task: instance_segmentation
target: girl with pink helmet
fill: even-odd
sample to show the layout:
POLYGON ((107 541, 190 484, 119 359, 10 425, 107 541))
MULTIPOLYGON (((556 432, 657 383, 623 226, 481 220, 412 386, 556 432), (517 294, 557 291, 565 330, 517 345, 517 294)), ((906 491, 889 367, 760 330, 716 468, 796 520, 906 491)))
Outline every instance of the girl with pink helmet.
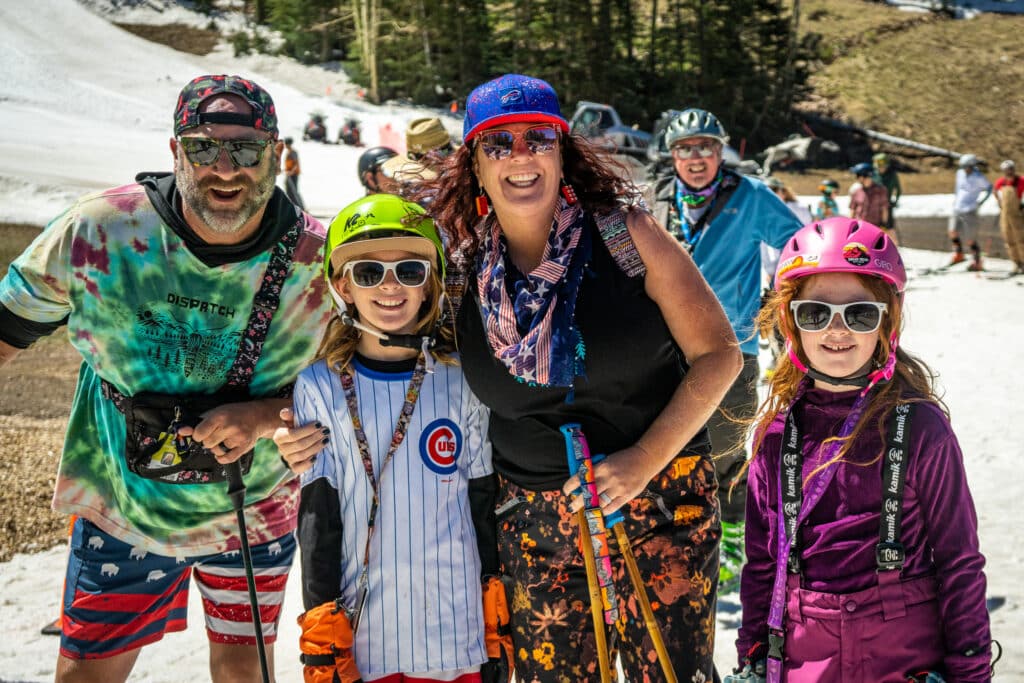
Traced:
POLYGON ((897 248, 886 233, 870 223, 839 217, 805 225, 785 244, 778 266, 775 291, 757 320, 763 334, 778 329, 787 344, 755 422, 754 455, 750 463, 746 518, 747 562, 741 578, 742 624, 736 640, 740 667, 729 680, 882 682, 889 681, 989 681, 991 640, 985 601, 984 558, 979 550, 976 513, 967 484, 961 452, 944 405, 935 396, 930 369, 900 346, 906 272, 897 248))

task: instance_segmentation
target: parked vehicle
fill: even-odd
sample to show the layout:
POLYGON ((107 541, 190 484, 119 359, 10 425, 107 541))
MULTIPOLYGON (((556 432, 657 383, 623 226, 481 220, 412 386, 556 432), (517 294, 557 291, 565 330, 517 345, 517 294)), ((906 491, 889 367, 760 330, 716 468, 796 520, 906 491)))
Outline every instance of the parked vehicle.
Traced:
POLYGON ((616 154, 628 156, 642 161, 646 160, 646 153, 651 137, 650 133, 625 125, 613 106, 587 101, 580 101, 570 121, 570 132, 591 139, 616 154))

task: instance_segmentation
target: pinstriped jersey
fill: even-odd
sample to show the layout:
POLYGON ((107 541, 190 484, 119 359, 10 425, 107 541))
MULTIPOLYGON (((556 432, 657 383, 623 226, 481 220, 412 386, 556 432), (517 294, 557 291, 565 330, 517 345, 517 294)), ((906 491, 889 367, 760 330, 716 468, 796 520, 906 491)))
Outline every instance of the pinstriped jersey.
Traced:
MULTIPOLYGON (((369 369, 353 359, 351 365, 362 422, 380 491, 380 503, 369 551, 368 592, 355 642, 355 659, 360 672, 367 675, 445 671, 478 665, 486 661, 480 582, 480 565, 468 494, 468 481, 491 474, 491 449, 487 437, 488 413, 466 384, 460 367, 438 364, 425 377, 405 437, 384 472, 379 469, 390 445, 412 372, 381 372, 369 369)), ((296 424, 318 421, 331 428, 329 442, 302 478, 304 492, 325 481, 337 495, 341 537, 340 568, 324 567, 326 573, 340 576, 340 594, 348 607, 355 606, 365 550, 372 489, 361 459, 340 378, 322 360, 301 372, 294 391, 296 424)), ((323 556, 338 557, 337 548, 324 547, 323 556)))

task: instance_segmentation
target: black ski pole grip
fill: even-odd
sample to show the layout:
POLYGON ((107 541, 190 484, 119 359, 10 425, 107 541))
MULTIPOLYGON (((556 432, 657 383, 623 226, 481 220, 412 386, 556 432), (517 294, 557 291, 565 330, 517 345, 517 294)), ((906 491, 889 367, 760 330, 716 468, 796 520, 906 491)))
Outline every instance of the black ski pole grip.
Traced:
POLYGON ((241 470, 240 462, 237 460, 223 466, 223 470, 228 484, 227 494, 231 500, 233 506, 236 511, 244 509, 244 501, 246 488, 241 470))

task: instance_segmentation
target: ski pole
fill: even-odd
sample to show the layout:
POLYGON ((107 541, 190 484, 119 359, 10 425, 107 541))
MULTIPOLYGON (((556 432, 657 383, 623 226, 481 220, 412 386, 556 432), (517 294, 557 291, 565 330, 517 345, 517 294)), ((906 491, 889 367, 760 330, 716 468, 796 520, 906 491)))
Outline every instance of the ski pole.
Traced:
POLYGON ((612 529, 615 535, 633 585, 647 628, 668 683, 677 683, 674 668, 669 657, 658 625, 654 617, 653 610, 638 568, 629 540, 622 523, 620 522, 613 525, 612 529))
POLYGON ((263 683, 270 683, 261 619, 253 569, 251 553, 248 541, 244 510, 244 501, 246 489, 240 464, 237 460, 227 464, 223 467, 228 486, 227 494, 231 500, 237 517, 242 554, 246 577, 253 622, 255 630, 257 649, 263 683))
POLYGON ((581 536, 582 553, 587 576, 588 587, 590 592, 591 612, 595 635, 601 679, 602 683, 610 683, 611 679, 610 667, 604 622, 601 587, 598 582, 596 561, 592 553, 587 551, 592 545, 592 540, 585 512, 582 508, 577 513, 577 520, 580 528, 581 536))
MULTIPOLYGON (((677 683, 674 668, 669 657, 648 596, 627 535, 624 528, 624 517, 619 510, 601 519, 601 524, 607 524, 614 533, 629 574, 649 634, 668 683, 677 683)), ((579 424, 566 424, 561 429, 566 439, 571 472, 575 461, 579 463, 581 485, 588 507, 588 489, 592 489, 592 497, 600 512, 600 502, 593 476, 593 464, 602 461, 604 456, 600 454, 591 456, 589 446, 579 424), (590 484, 582 484, 585 477, 590 484)))

